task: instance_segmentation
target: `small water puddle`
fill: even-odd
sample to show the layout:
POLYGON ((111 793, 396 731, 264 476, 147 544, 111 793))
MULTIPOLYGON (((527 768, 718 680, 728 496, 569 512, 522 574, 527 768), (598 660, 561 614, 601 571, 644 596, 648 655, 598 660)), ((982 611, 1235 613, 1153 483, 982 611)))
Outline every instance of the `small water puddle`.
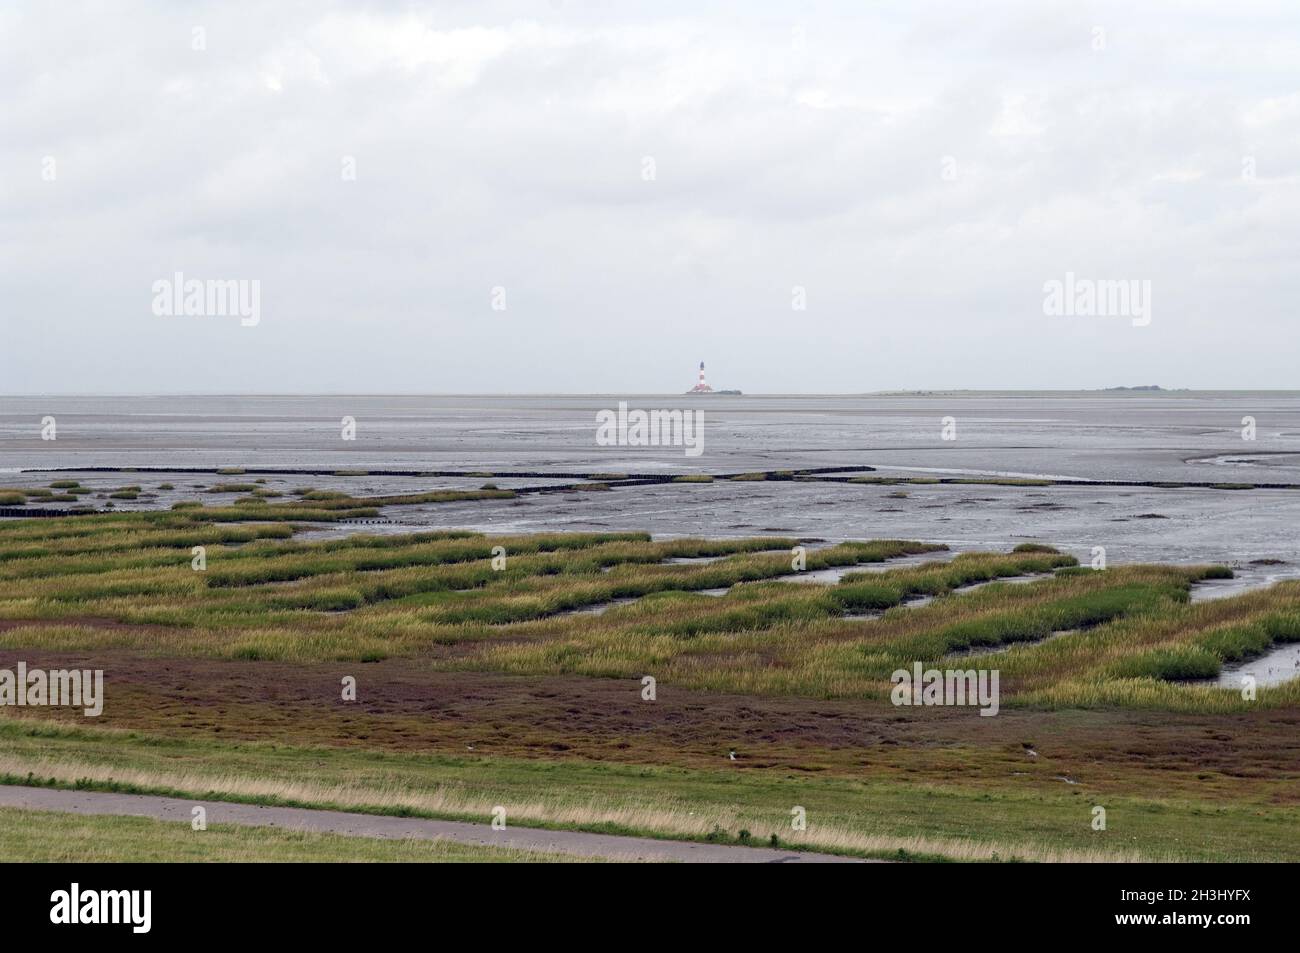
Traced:
POLYGON ((556 614, 559 615, 601 615, 613 607, 624 605, 637 601, 635 598, 627 597, 565 611, 556 614))
POLYGON ((1237 596, 1258 589, 1265 588, 1282 581, 1300 578, 1300 570, 1293 569, 1269 572, 1262 572, 1258 570, 1236 569, 1234 578, 1226 579, 1213 579, 1195 583, 1191 588, 1189 597, 1192 604, 1237 596))
POLYGON ((860 568, 855 565, 847 565, 815 570, 802 571, 776 577, 775 581, 807 584, 811 583, 830 584, 838 583, 845 574, 856 571, 860 568))
POLYGON ((1261 656, 1244 662, 1234 663, 1222 669, 1216 681, 1218 687, 1240 690, 1242 676, 1254 676, 1257 686, 1277 686, 1300 676, 1300 642, 1278 644, 1261 656))
POLYGON ((877 563, 861 564, 851 567, 852 571, 870 573, 883 573, 898 569, 922 567, 928 564, 939 565, 949 562, 959 554, 954 551, 947 552, 938 551, 931 553, 917 554, 877 563))
POLYGON ((955 588, 954 592, 966 593, 992 585, 1003 583, 1017 585, 1035 582, 1050 577, 1051 573, 1043 574, 1012 576, 982 581, 955 588))
POLYGON ((837 584, 846 575, 854 573, 883 573, 898 569, 913 568, 929 563, 941 564, 955 557, 956 553, 940 553, 920 554, 880 562, 853 564, 792 573, 776 577, 777 581, 805 583, 837 584))
POLYGON ((950 654, 957 656, 984 656, 1001 653, 1015 647, 1031 645, 1041 645, 1064 636, 1077 634, 1082 630, 1076 629, 1055 631, 1040 639, 1024 640, 993 645, 973 646, 950 654))

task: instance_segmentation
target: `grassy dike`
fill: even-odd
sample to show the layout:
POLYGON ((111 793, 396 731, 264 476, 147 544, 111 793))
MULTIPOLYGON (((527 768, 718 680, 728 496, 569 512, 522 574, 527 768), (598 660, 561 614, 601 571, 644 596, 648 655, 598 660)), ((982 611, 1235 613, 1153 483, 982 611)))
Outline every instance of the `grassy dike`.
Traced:
POLYGON ((1171 799, 1106 796, 1109 830, 1090 829, 1092 800, 1063 786, 1057 795, 1005 786, 1001 789, 907 783, 586 762, 440 756, 270 744, 240 744, 48 725, 0 718, 0 782, 487 822, 495 805, 506 806, 511 824, 632 835, 766 845, 774 834, 782 846, 891 859, 1070 861, 1144 860, 1275 861, 1295 859, 1300 808, 1171 799), (792 832, 789 812, 797 805, 807 809, 807 831, 792 832))

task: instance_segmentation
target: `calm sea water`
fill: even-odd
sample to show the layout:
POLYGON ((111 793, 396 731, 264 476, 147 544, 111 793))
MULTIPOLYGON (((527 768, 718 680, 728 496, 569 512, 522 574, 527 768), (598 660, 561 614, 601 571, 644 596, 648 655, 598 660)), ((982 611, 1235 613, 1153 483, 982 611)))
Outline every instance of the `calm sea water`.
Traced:
POLYGON ((438 469, 456 468, 605 469, 683 472, 864 464, 931 471, 1034 474, 1091 479, 1300 481, 1300 393, 1135 395, 968 395, 880 397, 482 396, 0 397, 0 467, 150 466, 221 466, 234 465, 438 469), (701 410, 705 420, 705 453, 690 459, 678 448, 622 448, 597 446, 595 414, 616 407, 620 399, 634 407, 701 410), (348 415, 357 421, 356 441, 342 441, 340 420, 348 415), (57 441, 41 440, 41 420, 56 417, 57 441), (954 417, 957 440, 941 440, 941 420, 954 417), (1256 440, 1242 440, 1242 419, 1256 421, 1256 440))

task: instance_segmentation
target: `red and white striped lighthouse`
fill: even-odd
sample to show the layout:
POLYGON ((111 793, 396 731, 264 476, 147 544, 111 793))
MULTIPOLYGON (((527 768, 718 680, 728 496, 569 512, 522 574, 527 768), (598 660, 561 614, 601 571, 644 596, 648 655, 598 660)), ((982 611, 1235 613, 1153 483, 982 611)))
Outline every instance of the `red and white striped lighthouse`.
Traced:
POLYGON ((688 393, 711 393, 712 389, 707 383, 705 378, 704 361, 700 361, 699 370, 698 382, 688 393))

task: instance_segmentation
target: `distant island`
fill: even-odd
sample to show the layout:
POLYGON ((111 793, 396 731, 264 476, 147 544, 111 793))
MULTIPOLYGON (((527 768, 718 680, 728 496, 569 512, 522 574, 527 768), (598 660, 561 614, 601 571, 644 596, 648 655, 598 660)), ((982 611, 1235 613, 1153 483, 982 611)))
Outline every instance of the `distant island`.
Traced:
POLYGON ((1149 392, 1172 393, 1191 393, 1191 388, 1164 388, 1158 385, 1140 385, 1138 386, 1123 386, 1107 388, 1103 389, 1103 392, 1149 392))

